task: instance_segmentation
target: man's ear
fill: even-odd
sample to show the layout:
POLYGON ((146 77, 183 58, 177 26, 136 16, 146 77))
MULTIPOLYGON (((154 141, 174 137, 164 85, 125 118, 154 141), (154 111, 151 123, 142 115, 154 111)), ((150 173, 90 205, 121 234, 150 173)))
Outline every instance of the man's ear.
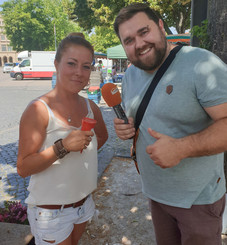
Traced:
POLYGON ((55 58, 54 63, 55 68, 57 71, 58 63, 55 58))
POLYGON ((161 31, 165 34, 166 34, 163 21, 160 19, 159 20, 159 27, 161 31))

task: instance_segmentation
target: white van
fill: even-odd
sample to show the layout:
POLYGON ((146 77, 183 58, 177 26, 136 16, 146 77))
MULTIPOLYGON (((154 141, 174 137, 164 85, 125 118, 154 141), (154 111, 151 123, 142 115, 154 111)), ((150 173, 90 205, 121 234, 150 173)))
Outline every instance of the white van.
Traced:
POLYGON ((3 73, 8 73, 13 69, 14 65, 14 63, 5 63, 3 67, 3 73))
POLYGON ((35 51, 27 52, 29 51, 24 51, 18 54, 18 58, 22 59, 22 60, 19 65, 14 67, 10 73, 11 77, 16 79, 17 80, 21 80, 25 78, 52 78, 53 74, 56 70, 54 65, 54 61, 56 52, 54 51, 35 51))

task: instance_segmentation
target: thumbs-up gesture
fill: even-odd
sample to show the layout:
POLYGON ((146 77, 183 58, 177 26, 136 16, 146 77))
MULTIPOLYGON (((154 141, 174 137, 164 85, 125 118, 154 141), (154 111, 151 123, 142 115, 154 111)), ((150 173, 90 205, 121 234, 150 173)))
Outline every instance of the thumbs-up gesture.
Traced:
POLYGON ((150 156, 150 157, 154 162, 155 164, 160 166, 162 168, 169 168, 177 165, 183 159, 182 154, 181 148, 180 139, 173 138, 155 131, 150 128, 149 127, 148 132, 149 134, 157 140, 154 144, 150 145, 147 146, 146 151, 150 156))

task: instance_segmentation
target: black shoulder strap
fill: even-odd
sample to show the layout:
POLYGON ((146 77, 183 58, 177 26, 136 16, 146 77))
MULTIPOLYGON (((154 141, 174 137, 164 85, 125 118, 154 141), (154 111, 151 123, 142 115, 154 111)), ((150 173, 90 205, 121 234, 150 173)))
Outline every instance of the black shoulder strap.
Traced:
POLYGON ((144 114, 149 103, 151 97, 158 83, 171 63, 175 57, 177 53, 182 47, 182 45, 178 45, 180 46, 177 46, 173 49, 172 49, 170 53, 162 65, 161 65, 152 81, 151 82, 140 104, 137 111, 135 122, 135 127, 136 131, 138 129, 141 122, 144 114))

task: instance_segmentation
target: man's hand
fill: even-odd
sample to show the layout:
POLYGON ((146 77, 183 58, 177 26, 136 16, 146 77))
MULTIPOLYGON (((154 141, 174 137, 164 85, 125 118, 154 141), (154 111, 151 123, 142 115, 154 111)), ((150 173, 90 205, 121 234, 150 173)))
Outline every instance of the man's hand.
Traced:
POLYGON ((147 146, 146 151, 150 156, 150 157, 154 162, 154 163, 162 168, 169 168, 178 165, 179 163, 183 158, 181 148, 180 139, 176 139, 160 133, 153 130, 149 128, 148 131, 149 134, 157 140, 154 144, 150 145, 147 146))
POLYGON ((116 118, 114 120, 114 127, 117 135, 120 139, 125 140, 132 138, 135 134, 135 131, 133 119, 134 118, 130 117, 128 119, 128 124, 126 124, 125 125, 124 120, 116 118))

